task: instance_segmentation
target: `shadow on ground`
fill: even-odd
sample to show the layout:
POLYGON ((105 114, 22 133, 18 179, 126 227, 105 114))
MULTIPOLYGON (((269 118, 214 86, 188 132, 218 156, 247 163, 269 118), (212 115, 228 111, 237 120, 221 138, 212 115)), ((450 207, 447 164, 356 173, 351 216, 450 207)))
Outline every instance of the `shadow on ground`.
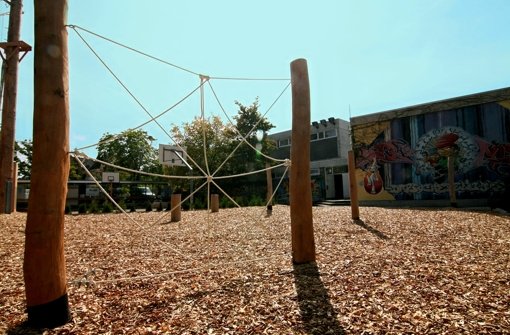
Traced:
POLYGON ((366 224, 363 220, 357 219, 358 220, 353 220, 353 223, 365 229, 369 232, 373 234, 379 238, 385 240, 389 240, 389 237, 382 232, 366 224))
POLYGON ((315 262, 306 264, 294 264, 294 279, 296 287, 299 306, 304 329, 309 334, 346 334, 337 319, 337 314, 330 301, 327 290, 322 281, 320 275, 319 270, 315 262))
POLYGON ((6 335, 41 335, 43 334, 43 330, 34 328, 30 326, 27 322, 28 321, 24 321, 12 327, 7 330, 6 335))

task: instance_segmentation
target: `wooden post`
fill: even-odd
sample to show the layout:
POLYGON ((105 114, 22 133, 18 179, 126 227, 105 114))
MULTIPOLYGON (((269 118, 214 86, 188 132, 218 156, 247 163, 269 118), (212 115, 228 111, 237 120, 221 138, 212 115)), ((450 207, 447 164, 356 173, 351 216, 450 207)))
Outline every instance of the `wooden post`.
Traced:
POLYGON ((455 156, 450 154, 447 158, 448 170, 448 182, 449 186, 450 202, 452 207, 457 207, 456 191, 455 184, 455 167, 454 169, 455 156))
POLYGON ((171 197, 170 210, 171 208, 171 222, 179 222, 181 219, 181 205, 180 207, 181 199, 181 194, 172 194, 171 197))
POLYGON ((11 196, 6 195, 7 186, 7 182, 12 182, 14 154, 15 129, 17 91, 18 75, 19 53, 19 47, 16 43, 20 41, 20 32, 22 8, 22 0, 12 0, 10 3, 10 9, 8 35, 9 46, 5 46, 4 75, 4 84, 3 105, 1 123, 2 128, 0 146, 0 204, 1 212, 9 214, 6 208, 11 208, 10 204, 6 204, 6 200, 15 197, 15 190, 11 186, 11 196))
POLYGON ((351 149, 348 153, 348 169, 349 177, 350 193, 351 215, 353 220, 360 220, 359 209, 358 192, 357 188, 355 170, 355 159, 354 154, 351 149))
POLYGON ((290 204, 291 218, 292 252, 293 262, 296 264, 306 263, 315 261, 315 248, 313 226, 312 202, 310 167, 310 96, 307 63, 305 59, 296 59, 291 64, 292 108, 291 166, 290 173, 290 204))
POLYGON ((271 203, 269 202, 271 199, 273 192, 272 173, 270 169, 270 163, 268 162, 267 161, 265 166, 267 170, 266 171, 266 177, 267 191, 266 196, 267 210, 270 211, 272 210, 272 201, 271 203))
POLYGON ((70 319, 70 313, 66 288, 66 271, 64 253, 64 217, 69 169, 69 122, 68 55, 66 23, 67 7, 67 0, 40 0, 34 2, 35 38, 34 69, 34 92, 33 155, 31 179, 31 186, 25 235, 24 276, 27 303, 28 323, 37 328, 53 328, 67 323, 70 319))
POLYGON ((219 194, 211 194, 211 212, 213 212, 214 213, 219 211, 219 194))
POLYGON ((13 173, 12 177, 13 183, 13 195, 11 201, 11 206, 12 212, 16 212, 17 208, 17 196, 18 176, 18 164, 19 163, 15 162, 13 164, 13 173))

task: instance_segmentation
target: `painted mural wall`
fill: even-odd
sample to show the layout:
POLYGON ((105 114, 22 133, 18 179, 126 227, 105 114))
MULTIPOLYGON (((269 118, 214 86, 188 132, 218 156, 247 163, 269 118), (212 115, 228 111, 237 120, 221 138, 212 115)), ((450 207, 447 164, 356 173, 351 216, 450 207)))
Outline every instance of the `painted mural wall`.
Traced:
POLYGON ((356 175, 359 200, 409 200, 448 199, 448 157, 454 161, 454 174, 457 199, 500 197, 510 194, 510 100, 497 103, 487 103, 445 111, 416 115, 407 117, 401 116, 388 121, 380 122, 353 127, 353 147, 356 159, 356 175))

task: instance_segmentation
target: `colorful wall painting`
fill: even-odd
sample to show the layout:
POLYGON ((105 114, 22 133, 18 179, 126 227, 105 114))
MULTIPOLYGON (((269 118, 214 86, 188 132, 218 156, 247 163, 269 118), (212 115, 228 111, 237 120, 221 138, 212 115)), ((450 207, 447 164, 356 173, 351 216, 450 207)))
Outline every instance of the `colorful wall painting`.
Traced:
POLYGON ((386 191, 394 200, 446 199, 448 196, 447 166, 448 156, 454 157, 455 183, 458 198, 481 198, 510 193, 510 110, 502 103, 489 103, 459 109, 397 118, 385 123, 386 128, 375 127, 380 133, 371 132, 365 124, 360 134, 353 128, 354 148, 356 159, 356 167, 361 173, 357 181, 360 200, 376 200, 376 195, 386 191))

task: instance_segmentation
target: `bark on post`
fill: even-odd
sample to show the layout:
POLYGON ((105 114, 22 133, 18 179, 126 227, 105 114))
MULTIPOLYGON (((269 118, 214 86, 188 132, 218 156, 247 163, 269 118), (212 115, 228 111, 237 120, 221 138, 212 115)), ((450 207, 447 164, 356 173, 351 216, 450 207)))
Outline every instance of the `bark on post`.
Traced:
POLYGON ((181 205, 180 207, 181 199, 181 194, 172 194, 171 197, 170 207, 171 211, 171 222, 179 222, 181 219, 181 205))
POLYGON ((271 214, 272 210, 272 201, 270 202, 272 198, 273 190, 272 175, 272 171, 270 169, 270 163, 268 162, 267 161, 265 166, 267 170, 266 171, 266 179, 267 189, 266 196, 267 210, 268 214, 271 214))
POLYGON ((67 323, 70 319, 70 314, 66 286, 66 273, 64 253, 64 216, 69 168, 69 108, 68 85, 68 56, 66 22, 67 0, 40 0, 34 2, 35 35, 34 72, 34 104, 33 157, 30 194, 26 228, 24 264, 24 276, 26 292, 28 323, 39 328, 53 328, 67 323))
POLYGON ((292 244, 292 256, 294 264, 306 263, 315 261, 315 248, 313 226, 312 203, 310 168, 310 96, 307 63, 305 59, 296 59, 291 64, 292 108, 291 166, 290 173, 290 200, 291 222, 292 244))
POLYGON ((449 192, 450 198, 450 203, 452 207, 457 207, 456 189, 455 184, 455 157, 454 155, 450 155, 447 157, 448 177, 449 192))
POLYGON ((20 31, 22 7, 22 0, 11 0, 10 7, 8 38, 9 46, 5 48, 5 58, 4 87, 3 104, 1 124, 2 128, 0 146, 0 204, 1 212, 9 214, 8 208, 12 209, 11 205, 6 203, 7 199, 12 199, 16 193, 14 188, 10 187, 11 195, 6 194, 7 188, 6 186, 7 182, 12 182, 14 154, 15 130, 18 73, 19 53, 19 48, 16 44, 20 39, 20 31))
POLYGON ((356 183, 355 168, 355 159, 354 154, 351 149, 348 153, 348 169, 349 177, 350 193, 351 215, 353 220, 360 220, 359 209, 358 192, 356 183))
POLYGON ((219 194, 211 194, 211 211, 212 213, 219 212, 219 194))

